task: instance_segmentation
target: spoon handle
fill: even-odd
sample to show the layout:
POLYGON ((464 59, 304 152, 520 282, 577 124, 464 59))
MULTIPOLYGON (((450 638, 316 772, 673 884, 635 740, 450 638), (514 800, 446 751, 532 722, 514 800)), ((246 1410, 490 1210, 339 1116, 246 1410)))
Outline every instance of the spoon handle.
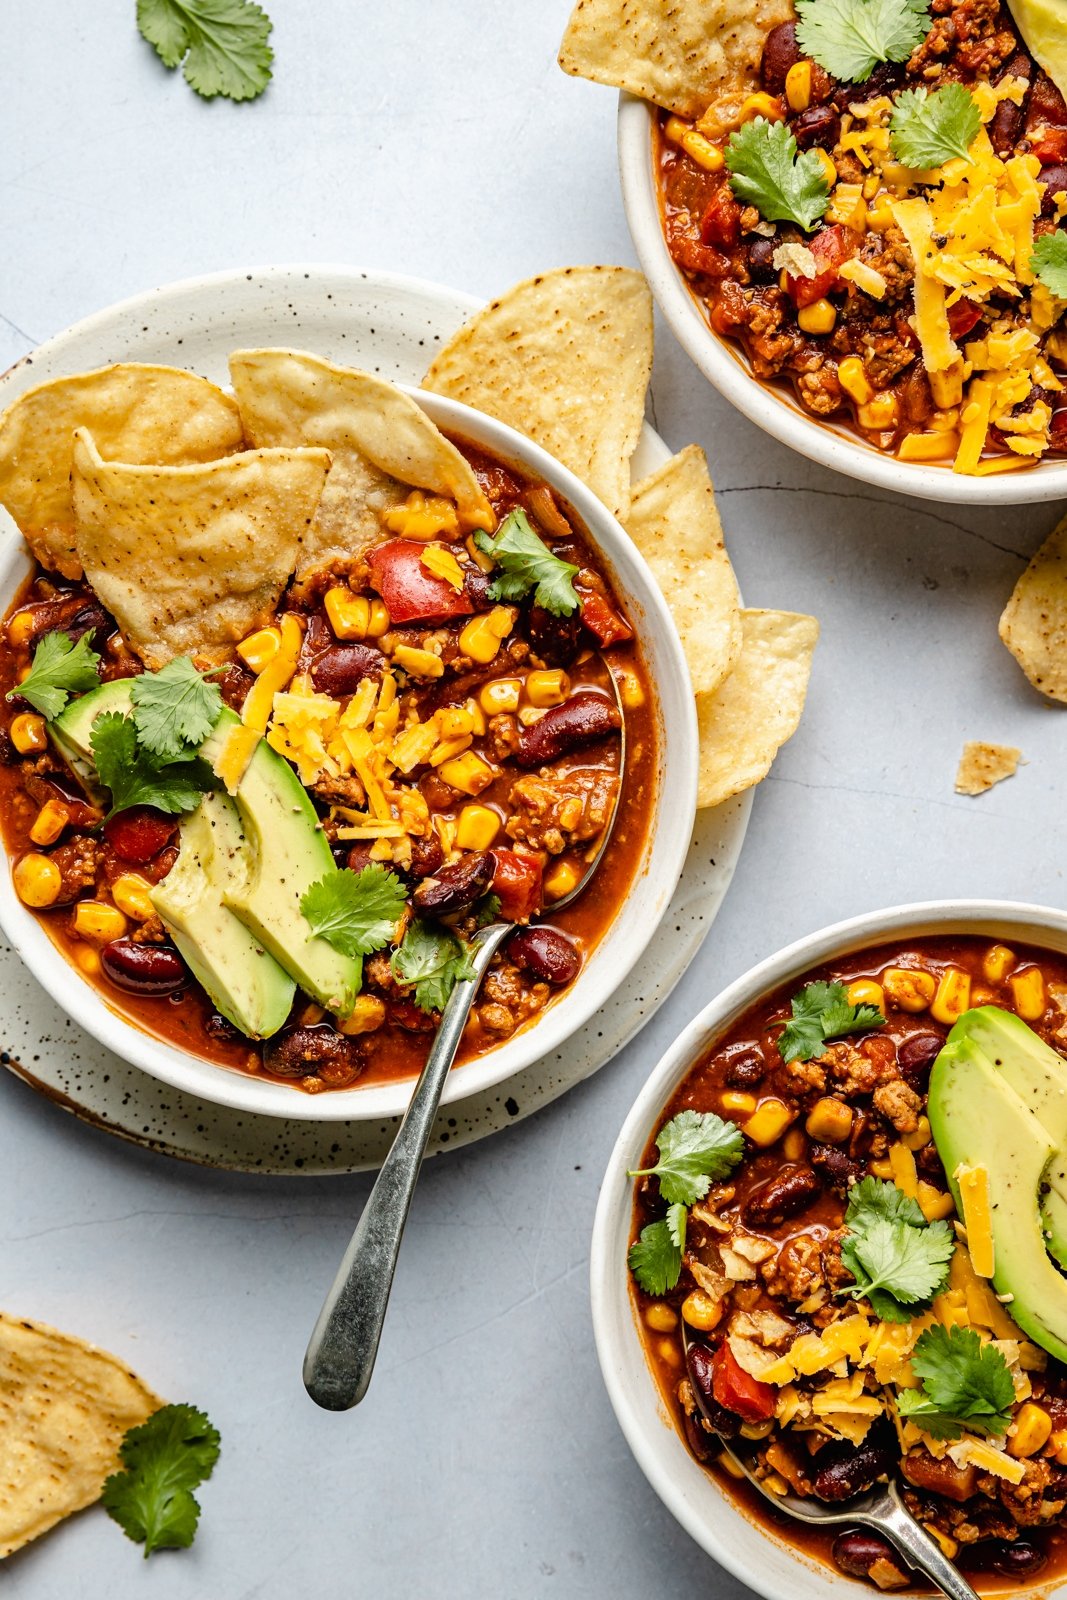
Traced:
POLYGON ((976 1593, 957 1568, 945 1555, 935 1539, 913 1518, 900 1501, 894 1484, 887 1497, 890 1503, 871 1524, 888 1535, 912 1567, 922 1572, 953 1600, 978 1600, 976 1593))
POLYGON ((373 1370, 402 1239, 416 1182, 442 1093, 484 972, 512 925, 498 922, 476 934, 471 954, 474 976, 456 983, 444 1009, 438 1031, 395 1140, 381 1168, 309 1341, 303 1368, 303 1380, 309 1396, 324 1409, 345 1410, 359 1403, 367 1390, 373 1370))

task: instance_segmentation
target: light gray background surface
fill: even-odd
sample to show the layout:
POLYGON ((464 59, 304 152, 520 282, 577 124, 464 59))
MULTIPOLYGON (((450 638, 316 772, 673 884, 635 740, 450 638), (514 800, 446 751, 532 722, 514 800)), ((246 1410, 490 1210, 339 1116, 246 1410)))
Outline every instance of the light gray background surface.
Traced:
MULTIPOLYGON (((534 1119, 426 1169, 414 1208, 374 1387, 357 1413, 327 1417, 305 1399, 298 1372, 307 1332, 369 1185, 364 1178, 298 1182, 224 1176, 154 1158, 83 1127, 0 1073, 0 1306, 80 1333, 125 1356, 166 1396, 206 1406, 225 1440, 194 1549, 147 1563, 100 1511, 87 1512, 0 1568, 0 1592, 24 1600, 150 1595, 159 1600, 331 1600, 343 1596, 487 1600, 551 1596, 684 1599, 743 1594, 670 1520, 634 1465, 610 1411, 591 1345, 587 1284, 588 1234, 608 1152, 635 1092, 673 1035, 721 986, 784 942, 847 914, 928 895, 1006 896, 1063 904, 1063 715, 1035 696, 996 637, 996 619, 1027 556, 1057 519, 1055 506, 987 512, 895 499, 809 465, 730 412, 660 327, 653 389, 657 426, 674 449, 696 439, 710 455, 730 548, 749 604, 812 610, 824 623, 804 724, 759 792, 741 865, 710 941, 662 1014, 600 1075, 534 1119), (1027 761, 1017 777, 977 801, 953 795, 954 768, 965 737, 1019 743, 1027 761)), ((82 315, 164 281, 231 266, 316 259, 413 273, 489 297, 523 276, 561 263, 633 261, 615 175, 613 93, 563 76, 554 64, 568 0, 273 0, 276 82, 254 105, 204 104, 135 35, 134 0, 4 0, 0 65, 0 367, 82 315)))

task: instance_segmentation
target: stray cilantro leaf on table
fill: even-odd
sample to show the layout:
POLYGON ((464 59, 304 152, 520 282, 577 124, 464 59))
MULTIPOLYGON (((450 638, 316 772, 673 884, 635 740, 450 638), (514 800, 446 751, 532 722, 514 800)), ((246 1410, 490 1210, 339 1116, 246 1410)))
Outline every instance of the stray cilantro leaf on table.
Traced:
POLYGON ((930 13, 922 0, 797 0, 797 43, 801 51, 812 58, 834 77, 849 82, 864 82, 879 62, 904 62, 924 39, 931 25, 930 13))
POLYGON ((223 709, 222 696, 217 686, 207 681, 188 657, 177 657, 158 671, 134 678, 131 685, 132 715, 140 745, 150 753, 168 761, 186 758, 213 730, 223 709))
POLYGON ((29 703, 50 722, 67 706, 71 693, 88 691, 99 687, 97 668, 101 656, 91 648, 89 633, 83 634, 76 643, 67 633, 49 632, 43 636, 35 649, 29 675, 6 694, 7 701, 20 697, 29 703))
POLYGON ((215 778, 207 764, 198 758, 167 763, 139 748, 133 719, 114 712, 97 716, 92 726, 90 742, 100 782, 112 793, 110 816, 139 805, 151 806, 168 814, 176 814, 194 809, 204 793, 216 787, 215 778))
POLYGON ((922 87, 902 92, 897 98, 890 119, 890 139, 892 152, 896 159, 911 168, 924 169, 936 167, 953 158, 965 158, 982 125, 977 102, 962 84, 954 83, 932 92, 922 87))
POLYGON ((964 1429, 984 1435, 1004 1435, 1012 1419, 1015 1391, 1011 1373, 1001 1352, 991 1343, 983 1343, 972 1328, 932 1326, 919 1335, 911 1356, 911 1368, 922 1383, 921 1390, 901 1390, 896 1400, 902 1418, 913 1421, 937 1439, 957 1439, 964 1429))
POLYGON ((272 76, 273 53, 268 41, 273 26, 268 16, 254 0, 137 0, 137 25, 143 37, 153 46, 165 66, 172 69, 183 63, 185 81, 199 94, 207 99, 220 95, 238 101, 256 98, 266 87, 272 76))
POLYGON ((656 1143, 659 1159, 652 1168, 629 1172, 630 1177, 657 1176, 662 1197, 671 1204, 692 1205, 705 1196, 712 1180, 725 1178, 740 1161, 743 1149, 742 1136, 738 1126, 713 1114, 686 1110, 676 1115, 659 1132, 656 1143))
POLYGON ((674 1204, 669 1207, 667 1217, 643 1228, 639 1237, 630 1248, 627 1259, 629 1267, 640 1287, 651 1296, 661 1296, 676 1285, 680 1277, 685 1239, 687 1213, 684 1205, 674 1204))
POLYGON ((495 536, 480 530, 475 536, 477 547, 495 561, 500 569, 490 589, 490 597, 501 602, 522 601, 533 589, 535 603, 555 616, 569 616, 580 604, 572 581, 580 569, 555 556, 531 526, 522 509, 514 509, 504 520, 495 536))
POLYGON ((886 1018, 877 1008, 868 1004, 850 1005, 846 988, 843 983, 818 981, 808 985, 790 1001, 792 1016, 779 1037, 778 1047, 783 1061, 809 1060, 822 1054, 828 1041, 850 1034, 868 1031, 883 1024, 886 1018))
POLYGON ((392 957, 392 971, 403 986, 413 986, 415 1003, 423 1010, 429 1012, 442 1010, 458 981, 475 975, 466 948, 458 937, 442 926, 418 919, 411 923, 401 944, 392 957))
POLYGON ((406 890, 397 876, 377 863, 371 863, 358 872, 346 868, 325 876, 310 887, 301 898, 301 908, 313 931, 341 952, 352 957, 361 957, 382 949, 391 942, 406 903, 406 890))
POLYGON ((794 222, 808 232, 813 229, 826 211, 830 193, 818 152, 813 150, 800 152, 793 134, 784 122, 772 123, 758 116, 732 134, 726 146, 725 159, 733 192, 739 200, 755 206, 765 220, 794 222))
POLYGON ((187 1404, 164 1406, 143 1424, 128 1431, 118 1450, 125 1469, 107 1478, 101 1497, 105 1509, 132 1541, 144 1543, 146 1557, 160 1548, 182 1548, 193 1544, 201 1509, 192 1491, 210 1476, 220 1454, 220 1435, 203 1412, 187 1404))
POLYGON ((867 1299, 881 1320, 905 1322, 944 1288, 954 1247, 954 1233, 946 1221, 927 1222, 917 1202, 902 1194, 894 1184, 869 1177, 857 1184, 850 1192, 840 1259, 857 1281, 837 1293, 867 1299))
MULTIPOLYGON (((1042 235, 1036 241, 1030 260, 1030 267, 1037 278, 1051 294, 1067 300, 1067 230, 1059 229, 1054 232, 1042 235)), ((24 694, 24 686, 18 691, 24 694)))

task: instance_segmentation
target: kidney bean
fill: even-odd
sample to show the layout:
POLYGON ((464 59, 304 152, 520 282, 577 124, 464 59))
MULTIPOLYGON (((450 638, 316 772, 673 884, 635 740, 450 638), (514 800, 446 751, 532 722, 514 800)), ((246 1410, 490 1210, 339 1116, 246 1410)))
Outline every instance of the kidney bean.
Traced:
POLYGON ((463 910, 488 891, 494 874, 494 862, 490 852, 472 852, 454 864, 442 867, 419 883, 412 896, 417 910, 437 916, 447 915, 463 910))
POLYGON ((1007 100, 1002 100, 997 107, 989 127, 990 136, 995 152, 1002 157, 1006 157, 1013 153, 1023 127, 1024 116, 1022 108, 1007 100))
POLYGON ((607 695, 595 690, 586 690, 576 694, 563 704, 549 709, 539 721, 521 729, 516 762, 522 767, 536 767, 555 760, 562 755, 604 738, 619 729, 621 721, 617 707, 607 695))
POLYGON ((846 1443, 827 1445, 815 1459, 814 1492, 819 1499, 831 1502, 846 1500, 870 1488, 878 1479, 892 1470, 897 1458, 895 1445, 881 1429, 873 1429, 864 1442, 858 1448, 846 1443))
POLYGON ((756 1049, 745 1049, 728 1054, 723 1074, 724 1082, 728 1087, 739 1089, 751 1088, 761 1083, 768 1070, 767 1062, 760 1051, 756 1049))
POLYGON ((335 699, 352 694, 366 677, 381 677, 384 660, 380 651, 361 642, 332 646, 311 663, 311 677, 315 689, 335 699))
POLYGON ((81 594, 57 596, 33 608, 33 628, 29 640, 34 645, 48 632, 59 631, 67 634, 75 641, 87 633, 93 634, 93 643, 101 645, 114 626, 103 607, 94 599, 81 594))
POLYGON ((683 1411, 682 1418, 684 1433, 691 1452, 704 1465, 715 1459, 720 1453, 721 1445, 717 1436, 706 1429, 695 1414, 683 1411))
POLYGON ((993 1547, 988 1553, 988 1565, 995 1571, 1003 1575, 1019 1578, 1032 1576, 1046 1564, 1048 1554, 1039 1547, 1024 1540, 991 1540, 987 1543, 993 1547))
POLYGON ((832 1546, 832 1556, 837 1566, 848 1575, 865 1579, 869 1577, 870 1569, 880 1560, 888 1561, 900 1570, 906 1571, 901 1557, 890 1542, 877 1533, 858 1529, 839 1534, 832 1546))
POLYGON ((1037 182, 1044 187, 1041 208, 1041 215, 1047 217, 1053 216, 1056 208, 1055 196, 1067 190, 1067 166, 1057 164, 1043 167, 1039 172, 1037 182))
POLYGON ((763 89, 770 94, 779 95, 784 92, 786 77, 791 66, 801 59, 801 54, 796 38, 796 22, 789 21, 778 24, 770 31, 765 39, 760 67, 760 76, 763 89))
POLYGON ((578 652, 581 633, 580 617, 576 612, 564 617, 556 617, 539 606, 533 605, 529 610, 526 621, 526 636, 533 650, 551 667, 564 667, 570 664, 578 652))
POLYGON ((919 1091, 924 1090, 934 1061, 944 1045, 944 1040, 940 1035, 930 1032, 912 1034, 898 1045, 897 1058, 901 1074, 912 1089, 919 1091))
POLYGON ((841 120, 839 113, 830 105, 812 106, 796 115, 792 120, 791 125, 798 147, 803 150, 819 147, 830 151, 840 138, 841 120))
POLYGON ((753 1190, 743 1203, 742 1213, 747 1223, 756 1227, 773 1227, 799 1214, 810 1206, 820 1193, 822 1187, 816 1172, 807 1164, 786 1164, 772 1177, 753 1190))
POLYGON ((714 1394, 714 1352, 706 1345, 697 1341, 690 1341, 686 1354, 687 1371, 699 1409, 716 1433, 727 1438, 737 1437, 744 1419, 739 1414, 728 1410, 717 1401, 714 1394))
POLYGON ((433 834, 428 839, 412 839, 411 858, 408 876, 412 879, 426 878, 438 872, 443 862, 443 850, 437 835, 433 834))
POLYGON ((816 1143, 810 1147, 809 1156, 812 1165, 838 1194, 845 1194, 851 1180, 859 1180, 865 1172, 861 1164, 853 1160, 841 1149, 831 1144, 816 1143))
POLYGON ((560 986, 570 983, 576 976, 581 966, 581 955, 572 940, 554 928, 538 925, 521 929, 511 936, 506 947, 507 955, 517 966, 550 984, 560 986))
POLYGON ((748 269, 751 279, 758 283, 769 283, 776 280, 778 273, 773 261, 776 245, 774 240, 753 235, 748 250, 748 269))
POLYGON ((108 819, 104 826, 104 833, 113 851, 124 863, 143 866, 165 847, 176 831, 177 819, 150 807, 138 805, 108 819))
POLYGON ((335 1074, 340 1071, 354 1077, 364 1066, 362 1053, 356 1041, 339 1033, 328 1024, 315 1024, 285 1031, 265 1041, 263 1047, 264 1066, 274 1075, 289 1078, 300 1078, 325 1072, 335 1074))
POLYGON ((174 993, 188 981, 187 971, 178 953, 170 946, 134 942, 130 937, 123 937, 110 942, 101 950, 101 962, 104 972, 115 985, 130 993, 162 996, 174 993))

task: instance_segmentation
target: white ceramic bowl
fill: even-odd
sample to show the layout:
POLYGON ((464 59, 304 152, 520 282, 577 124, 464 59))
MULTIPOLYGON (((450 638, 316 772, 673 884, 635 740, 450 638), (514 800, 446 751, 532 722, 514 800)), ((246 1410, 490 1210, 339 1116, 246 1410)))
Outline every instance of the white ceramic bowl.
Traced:
POLYGON ((1067 953, 1067 913, 1051 908, 999 901, 940 901, 907 905, 864 915, 830 926, 792 944, 750 970, 713 1000, 687 1027, 652 1072, 624 1124, 609 1161, 594 1222, 591 1259, 591 1301, 597 1353, 613 1409, 635 1458, 661 1500, 699 1545, 720 1564, 768 1600, 822 1600, 829 1583, 870 1599, 871 1586, 827 1569, 746 1516, 692 1456, 665 1407, 644 1354, 626 1269, 634 1187, 626 1172, 636 1168, 663 1109, 691 1068, 755 1001, 780 986, 790 984, 824 962, 889 941, 931 934, 973 933, 1067 953))
MULTIPOLYGON (((658 797, 645 848, 631 891, 577 980, 533 1025, 484 1055, 452 1070, 443 1103, 482 1093, 551 1053, 603 1005, 640 959, 666 911, 683 866, 693 830, 697 781, 697 736, 694 703, 685 658, 672 618, 650 571, 616 520, 583 484, 542 449, 504 425, 454 401, 408 389, 433 420, 505 462, 510 461, 555 488, 583 522, 629 608, 658 697, 659 749, 658 797)), ((106 1047, 159 1080, 209 1101, 259 1114, 318 1121, 369 1121, 402 1114, 411 1092, 411 1081, 354 1088, 313 1096, 287 1085, 222 1068, 140 1030, 110 1006, 102 991, 94 987, 63 957, 39 920, 17 900, 6 863, 0 873, 0 927, 37 980, 67 1013, 106 1047)), ((22 538, 0 529, 0 614, 5 611, 30 568, 22 538)), ((14 373, 29 387, 37 373, 26 365, 14 373)), ((9 374, 4 401, 12 399, 9 374)))
POLYGON ((663 232, 653 161, 653 109, 644 101, 626 93, 620 95, 617 129, 619 167, 624 207, 636 252, 660 309, 681 345, 704 376, 744 415, 774 437, 810 459, 872 485, 946 503, 1017 504, 1067 498, 1067 458, 1050 458, 1031 469, 980 478, 953 473, 951 467, 901 461, 874 448, 845 426, 813 418, 796 403, 787 388, 768 385, 753 377, 740 344, 720 338, 710 327, 685 278, 671 258, 663 232))

